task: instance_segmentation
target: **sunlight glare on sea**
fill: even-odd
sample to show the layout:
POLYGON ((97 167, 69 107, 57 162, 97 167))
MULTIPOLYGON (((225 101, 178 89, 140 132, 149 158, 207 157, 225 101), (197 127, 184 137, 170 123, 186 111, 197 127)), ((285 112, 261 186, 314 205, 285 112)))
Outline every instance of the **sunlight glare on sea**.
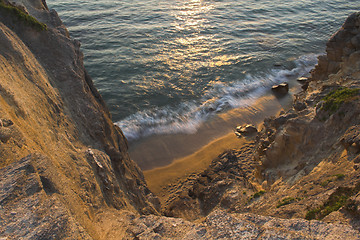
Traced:
POLYGON ((326 40, 338 29, 349 14, 360 9, 360 0, 309 1, 249 0, 245 1, 225 0, 108 0, 89 1, 50 0, 48 6, 55 9, 68 28, 72 37, 80 40, 85 57, 85 65, 110 109, 114 122, 119 125, 130 141, 155 134, 194 133, 200 125, 215 115, 237 107, 243 107, 264 94, 269 87, 273 84, 307 75, 309 70, 316 64, 318 55, 324 53, 326 40))

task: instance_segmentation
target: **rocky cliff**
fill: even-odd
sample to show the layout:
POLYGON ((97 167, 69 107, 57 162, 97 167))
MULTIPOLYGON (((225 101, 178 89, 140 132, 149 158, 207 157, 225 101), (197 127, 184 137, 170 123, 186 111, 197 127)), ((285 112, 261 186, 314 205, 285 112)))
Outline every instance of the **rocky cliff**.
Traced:
POLYGON ((219 155, 203 173, 191 176, 187 180, 169 188, 171 192, 162 205, 165 215, 185 218, 191 220, 207 215, 216 209, 220 209, 239 213, 246 212, 277 217, 290 218, 316 219, 334 223, 346 223, 360 231, 359 213, 360 175, 359 169, 360 155, 360 40, 360 13, 353 13, 345 22, 341 29, 331 37, 327 45, 326 55, 319 57, 319 62, 303 86, 303 91, 297 94, 291 109, 276 116, 266 119, 258 134, 240 149, 234 149, 219 155))
MULTIPOLYGON (((327 45, 326 54, 319 57, 319 63, 306 81, 302 78, 303 90, 295 96, 293 107, 287 111, 266 119, 258 134, 248 138, 248 143, 240 148, 230 150, 218 156, 206 170, 199 174, 194 174, 185 180, 167 187, 168 195, 162 203, 162 211, 167 216, 184 218, 192 221, 212 217, 215 212, 220 210, 232 213, 250 213, 292 219, 320 220, 324 222, 349 225, 356 231, 360 230, 359 211, 360 177, 359 173, 360 143, 360 51, 360 13, 355 13, 348 17, 341 29, 331 37, 327 45)), ((358 232, 350 237, 343 233, 337 235, 307 235, 302 231, 302 239, 359 238, 358 232)), ((253 239, 269 237, 260 234, 253 239)), ((285 239, 297 237, 288 234, 285 239)), ((243 215, 236 216, 244 220, 243 215)), ((235 238, 235 235, 228 235, 235 238)))
POLYGON ((68 33, 55 11, 47 8, 45 1, 38 0, 24 1, 0 2, 0 8, 0 168, 0 236, 14 236, 14 238, 51 239, 66 237, 70 239, 81 238, 100 238, 97 228, 97 213, 113 209, 124 209, 140 213, 157 213, 158 201, 147 188, 142 173, 129 157, 127 151, 127 142, 120 129, 113 124, 109 113, 100 95, 94 86, 83 65, 83 56, 79 49, 81 43, 70 38, 68 33))
POLYGON ((327 55, 319 58, 319 63, 304 86, 305 90, 297 95, 292 109, 277 116, 265 120, 262 130, 240 149, 233 149, 219 155, 205 171, 169 188, 169 194, 161 208, 159 201, 148 189, 141 171, 129 158, 127 151, 127 142, 120 129, 114 125, 104 103, 83 66, 83 57, 79 49, 80 43, 71 38, 55 11, 48 9, 44 0, 18 0, 10 2, 2 0, 0 4, 0 182, 0 238, 9 239, 277 239, 359 239, 359 207, 360 174, 358 169, 360 145, 359 138, 360 29, 360 14, 354 14, 349 17, 340 31, 332 37, 327 46, 327 55))

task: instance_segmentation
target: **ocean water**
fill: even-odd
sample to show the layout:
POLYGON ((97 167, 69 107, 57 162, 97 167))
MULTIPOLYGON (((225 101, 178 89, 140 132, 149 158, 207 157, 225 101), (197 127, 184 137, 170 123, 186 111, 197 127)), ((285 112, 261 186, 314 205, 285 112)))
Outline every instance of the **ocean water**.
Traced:
POLYGON ((308 0, 300 1, 260 0, 94 0, 71 1, 67 0, 48 0, 48 6, 56 10, 69 30, 72 37, 81 41, 85 59, 85 65, 109 107, 114 122, 119 125, 128 139, 132 141, 156 134, 195 133, 201 124, 219 113, 223 113, 232 108, 245 107, 264 94, 271 85, 305 76, 316 64, 318 55, 324 53, 326 40, 338 29, 349 14, 360 9, 360 0, 308 0))

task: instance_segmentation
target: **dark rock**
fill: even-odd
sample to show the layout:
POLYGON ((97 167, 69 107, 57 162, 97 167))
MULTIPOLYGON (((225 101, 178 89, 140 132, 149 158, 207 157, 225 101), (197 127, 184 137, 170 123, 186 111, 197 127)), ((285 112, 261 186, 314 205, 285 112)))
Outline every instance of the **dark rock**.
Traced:
POLYGON ((274 119, 274 126, 277 128, 282 125, 286 123, 289 119, 296 118, 298 115, 295 113, 287 113, 289 114, 280 115, 278 118, 274 119))
POLYGON ((353 166, 354 170, 358 170, 359 168, 359 166, 360 164, 356 164, 353 166))
POLYGON ((304 77, 301 77, 297 79, 298 82, 302 84, 306 84, 308 82, 308 78, 304 77))
POLYGON ((360 128, 359 124, 348 129, 341 139, 340 141, 344 148, 354 153, 356 153, 360 152, 360 128))
POLYGON ((234 132, 237 137, 241 138, 243 136, 238 132, 236 131, 234 132))
POLYGON ((296 101, 293 105, 293 106, 296 111, 300 111, 305 109, 306 108, 306 104, 304 102, 296 101))
POLYGON ((0 127, 9 127, 13 125, 13 122, 9 119, 0 119, 0 127))
POLYGON ((133 235, 131 239, 359 239, 359 232, 349 226, 342 224, 331 224, 316 220, 310 221, 302 219, 283 219, 266 216, 261 216, 249 213, 233 214, 220 210, 215 210, 208 215, 203 221, 192 222, 183 220, 179 218, 169 218, 158 216, 143 216, 135 218, 127 228, 133 235), (157 233, 161 232, 161 236, 157 233))
POLYGON ((309 82, 305 82, 307 83, 303 84, 301 88, 305 91, 306 91, 309 85, 309 82))
MULTIPOLYGON (((236 132, 242 135, 247 136, 257 133, 257 128, 253 125, 249 124, 245 124, 247 125, 239 126, 236 128, 236 132)), ((237 133, 236 135, 238 135, 237 133)))
POLYGON ((289 90, 289 86, 288 83, 282 83, 278 85, 274 85, 272 88, 272 90, 275 94, 279 95, 283 95, 287 94, 289 90))

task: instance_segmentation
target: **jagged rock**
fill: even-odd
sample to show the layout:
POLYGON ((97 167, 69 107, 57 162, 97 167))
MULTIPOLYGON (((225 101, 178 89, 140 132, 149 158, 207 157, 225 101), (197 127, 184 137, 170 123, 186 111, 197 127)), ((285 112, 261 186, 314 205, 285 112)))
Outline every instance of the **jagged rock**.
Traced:
POLYGON ((8 127, 13 125, 13 122, 9 119, 0 119, 0 127, 8 127))
POLYGON ((306 108, 306 104, 303 102, 297 101, 295 102, 294 102, 293 106, 296 111, 301 111, 305 109, 306 108))
POLYGON ((300 87, 305 91, 307 90, 309 86, 309 82, 307 82, 300 87))
POLYGON ((272 217, 266 217, 253 214, 231 214, 219 210, 213 212, 200 222, 193 223, 176 218, 170 218, 151 216, 142 217, 132 220, 132 224, 128 228, 128 232, 133 233, 127 239, 188 239, 263 239, 261 240, 269 239, 347 239, 351 240, 360 238, 359 232, 346 225, 338 224, 330 224, 319 221, 310 221, 299 219, 280 219, 272 217))
POLYGON ((360 126, 358 125, 354 126, 353 126, 347 130, 343 137, 342 137, 340 141, 344 147, 354 153, 359 153, 360 151, 360 126))
POLYGON ((47 165, 45 157, 40 155, 31 155, 4 168, 0 169, 0 214, 1 218, 0 227, 0 238, 11 239, 92 239, 83 228, 72 216, 67 209, 56 196, 57 188, 55 184, 43 173, 39 175, 37 169, 37 165, 47 165))
POLYGON ((25 157, 37 153, 44 157, 33 157, 28 169, 32 166, 31 175, 17 169, 15 173, 1 173, 2 194, 10 204, 1 209, 0 238, 13 233, 13 239, 79 239, 86 238, 72 233, 67 227, 76 226, 92 238, 99 239, 99 225, 94 219, 99 211, 125 209, 137 213, 158 214, 159 206, 157 199, 147 187, 143 174, 138 167, 129 157, 127 141, 119 128, 114 125, 104 101, 84 68, 80 42, 70 38, 65 27, 55 11, 47 8, 45 1, 41 0, 24 1, 12 0, 17 5, 23 5, 32 17, 47 25, 46 29, 39 30, 30 24, 24 24, 24 19, 14 20, 13 12, 2 7, 0 17, 0 133, 0 168, 5 170, 25 157), (24 176, 29 184, 24 183, 20 176, 24 176), (54 236, 46 236, 46 232, 53 232, 54 236), (92 152, 85 153, 90 147, 92 152), (22 190, 17 191, 13 186, 22 190))
POLYGON ((236 130, 235 134, 238 136, 238 134, 246 136, 252 135, 256 133, 257 133, 257 129, 254 125, 250 124, 245 124, 247 125, 239 126, 237 127, 236 130))
POLYGON ((360 13, 352 13, 346 20, 341 29, 330 38, 326 45, 327 47, 326 49, 327 55, 323 55, 318 57, 318 63, 314 70, 311 73, 311 79, 318 80, 323 80, 329 76, 329 74, 333 74, 338 72, 344 59, 347 59, 356 49, 358 50, 360 46, 358 35, 359 33, 357 24, 358 25, 360 17, 360 13))
POLYGON ((273 120, 273 125, 276 127, 274 128, 278 128, 283 125, 290 119, 296 118, 298 115, 298 114, 290 112, 289 113, 283 114, 273 120))
POLYGON ((304 77, 301 77, 297 79, 298 82, 302 84, 306 84, 308 82, 308 78, 304 77))
MULTIPOLYGON (((290 218, 305 216, 307 210, 321 205, 330 197, 336 185, 352 184, 359 179, 356 172, 351 169, 353 163, 333 149, 347 127, 359 123, 358 105, 345 111, 342 119, 334 117, 325 123, 319 122, 315 117, 314 105, 324 97, 318 87, 326 85, 317 76, 329 78, 329 74, 345 68, 343 59, 349 57, 353 63, 348 72, 331 81, 356 85, 356 76, 358 54, 359 14, 351 15, 338 33, 327 43, 327 55, 319 58, 319 65, 312 75, 309 90, 314 90, 316 97, 310 98, 310 93, 304 91, 304 102, 310 103, 307 111, 284 113, 277 118, 269 118, 265 123, 257 148, 264 153, 260 158, 252 158, 256 143, 249 143, 241 149, 229 151, 215 159, 207 169, 186 182, 174 186, 172 194, 164 206, 164 213, 195 219, 204 218, 191 223, 183 219, 155 216, 160 208, 159 200, 148 189, 142 172, 129 157, 127 142, 121 130, 113 125, 108 109, 83 66, 83 58, 78 41, 72 40, 55 11, 49 11, 44 0, 14 1, 23 5, 29 14, 46 23, 49 28, 45 31, 38 31, 27 25, 12 20, 7 16, 0 14, 0 61, 1 65, 0 78, 0 141, 1 163, 0 176, 0 238, 17 239, 147 239, 165 238, 172 239, 268 239, 272 238, 297 239, 360 239, 359 233, 347 225, 328 224, 323 222, 298 219, 284 219, 248 214, 233 214, 213 209, 225 209, 229 211, 250 211, 290 218), (276 203, 285 197, 294 195, 304 197, 276 210, 276 203), (346 170, 346 180, 333 180, 339 170, 346 170), (260 198, 253 198, 263 186, 269 192, 260 198), (319 186, 324 179, 329 186, 319 186), (108 216, 100 217, 104 212, 111 212, 108 216), (119 234, 111 235, 112 230, 119 234)), ((350 149, 358 147, 357 133, 349 132, 344 137, 344 145, 350 149)), ((289 87, 285 82, 273 90, 284 94, 288 93, 289 87)), ((350 210, 359 205, 358 195, 350 197, 354 204, 345 206, 350 210)), ((256 127, 244 128, 244 134, 257 132, 256 127)))
POLYGON ((357 162, 355 165, 354 163, 354 167, 353 165, 354 170, 359 170, 360 166, 359 162, 358 164, 357 162))
POLYGON ((279 95, 283 95, 287 94, 289 90, 289 86, 288 83, 282 83, 278 85, 274 85, 272 88, 272 90, 275 94, 279 95))

